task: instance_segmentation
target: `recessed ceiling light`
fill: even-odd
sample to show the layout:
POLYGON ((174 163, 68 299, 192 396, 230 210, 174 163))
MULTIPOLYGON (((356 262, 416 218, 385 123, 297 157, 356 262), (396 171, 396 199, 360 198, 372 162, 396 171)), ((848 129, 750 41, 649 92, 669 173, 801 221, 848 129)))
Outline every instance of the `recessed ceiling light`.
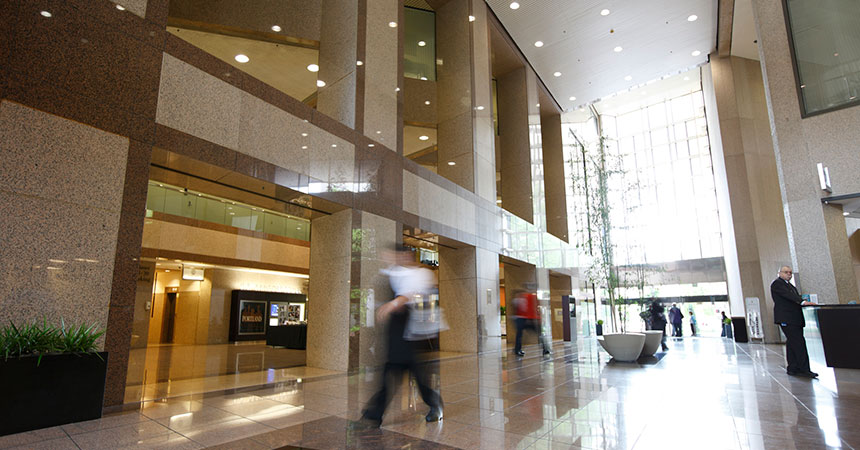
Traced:
POLYGON ((331 144, 332 149, 333 148, 336 148, 337 146, 337 144, 331 144))
POLYGON ((497 204, 501 204, 502 202, 502 200, 501 199, 497 199, 496 202, 497 204))
POLYGON ((624 79, 626 81, 630 81, 632 80, 632 76, 628 75, 629 76, 625 76, 624 79))
POLYGON ((838 51, 837 53, 834 53, 834 57, 838 57, 839 55, 838 51))
POLYGON ((513 2, 509 5, 511 9, 515 10, 519 8, 520 6, 521 5, 517 2, 513 2))
POLYGON ((326 83, 322 80, 316 80, 318 81, 316 83, 317 87, 322 87, 326 86, 326 83))
POLYGON ((452 161, 448 161, 450 162, 446 163, 450 166, 452 166, 456 165, 456 162, 452 161))
POLYGON ((304 145, 300 148, 304 150, 308 148, 308 146, 304 145))
POLYGON ((234 57, 234 58, 237 62, 241 63, 245 63, 249 62, 249 57, 243 54, 239 54, 234 57))
POLYGON ((604 10, 601 10, 600 15, 605 16, 609 15, 610 14, 610 10, 606 9, 602 9, 604 10))
POLYGON ((802 87, 802 89, 806 87, 806 86, 805 84, 801 84, 800 87, 801 89, 802 87))
POLYGON ((693 22, 697 20, 698 18, 698 16, 694 14, 689 16, 688 16, 687 20, 690 22, 693 22))
POLYGON ((469 15, 468 18, 469 22, 474 22, 476 20, 475 16, 471 15, 469 15))
POLYGON ((363 64, 364 63, 360 60, 359 59, 356 63, 357 66, 362 66, 363 64))
POLYGON ((698 50, 696 50, 692 52, 691 55, 695 57, 696 56, 698 56, 702 53, 698 50))
POLYGON ((571 96, 570 98, 569 96, 569 101, 575 101, 576 99, 576 97, 575 96, 571 96))
POLYGON ((580 108, 579 111, 581 112, 585 112, 585 108, 580 108))
POLYGON ((684 79, 684 81, 689 81, 689 77, 687 76, 685 76, 684 79))
POLYGON ((427 77, 423 76, 419 78, 421 79, 420 80, 426 81, 427 79, 427 77))
POLYGON ((423 103, 426 105, 430 105, 432 103, 428 100, 427 100, 423 103))
POLYGON ((422 40, 423 41, 418 41, 417 45, 421 47, 422 47, 426 46, 426 42, 422 40))
POLYGON ((848 212, 843 212, 843 216, 847 216, 851 213, 848 212))
POLYGON ((539 109, 540 106, 539 102, 538 104, 537 102, 536 107, 538 107, 539 109))
POLYGON ((381 132, 382 131, 378 130, 377 129, 376 134, 381 134, 381 132))
POLYGON ((319 70, 319 66, 316 64, 310 64, 307 66, 307 70, 311 72, 318 72, 319 70))
POLYGON ((553 75, 555 77, 559 77, 563 74, 562 73, 557 71, 558 72, 554 72, 553 75))
POLYGON ((430 140, 429 139, 429 137, 425 135, 421 135, 423 136, 419 136, 419 140, 424 141, 430 140))
POLYGON ((308 135, 308 133, 304 132, 302 133, 301 134, 302 137, 307 137, 308 135))
POLYGON ((40 11, 40 14, 44 17, 48 18, 52 17, 52 14, 50 12, 46 11, 42 10, 44 11, 40 11))
POLYGON ((396 28, 397 26, 397 22, 392 21, 388 23, 388 26, 392 28, 396 28))
POLYGON ((616 46, 613 50, 615 51, 613 52, 620 52, 624 49, 620 46, 616 46))
POLYGON ((272 31, 277 32, 279 32, 283 29, 278 25, 274 25, 271 27, 272 31))
POLYGON ((545 44, 541 41, 536 41, 534 44, 534 46, 539 48, 543 46, 545 44))
POLYGON ((480 110, 484 110, 485 109, 484 106, 477 106, 476 109, 480 111, 480 110))
POLYGON ((367 147, 375 147, 375 145, 371 143, 367 145, 369 146, 367 147))
POLYGON ((117 4, 116 6, 116 10, 117 9, 121 11, 124 11, 126 8, 121 5, 117 4))

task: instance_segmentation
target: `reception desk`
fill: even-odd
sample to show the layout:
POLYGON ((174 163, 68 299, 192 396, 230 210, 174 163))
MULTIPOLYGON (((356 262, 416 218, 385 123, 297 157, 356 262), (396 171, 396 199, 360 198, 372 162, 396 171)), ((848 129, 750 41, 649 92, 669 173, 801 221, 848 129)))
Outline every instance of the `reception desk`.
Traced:
POLYGON ((860 338, 860 305, 835 304, 803 307, 803 311, 806 322, 804 334, 809 352, 810 360, 829 367, 842 368, 860 369, 860 353, 857 349, 860 338))
POLYGON ((266 345, 277 347, 282 347, 290 349, 306 349, 307 337, 307 324, 301 324, 298 325, 269 326, 266 332, 266 345))

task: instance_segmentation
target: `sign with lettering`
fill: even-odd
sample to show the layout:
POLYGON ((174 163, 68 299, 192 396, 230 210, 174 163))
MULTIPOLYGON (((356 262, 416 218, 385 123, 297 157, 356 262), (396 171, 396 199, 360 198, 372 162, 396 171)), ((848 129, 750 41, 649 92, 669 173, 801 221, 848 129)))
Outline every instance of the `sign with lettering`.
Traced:
POLYGON ((248 334, 260 334, 265 332, 265 320, 267 301, 245 300, 240 300, 239 335, 248 334))

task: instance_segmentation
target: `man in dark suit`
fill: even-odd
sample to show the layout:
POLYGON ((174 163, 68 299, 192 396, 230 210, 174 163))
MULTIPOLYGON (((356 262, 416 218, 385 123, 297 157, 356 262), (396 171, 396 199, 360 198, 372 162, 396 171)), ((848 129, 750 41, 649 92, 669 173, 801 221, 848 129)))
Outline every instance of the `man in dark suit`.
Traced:
POLYGON ((774 303, 774 322, 780 326, 786 337, 786 348, 787 370, 788 375, 811 378, 815 378, 819 375, 811 371, 805 340, 803 336, 803 329, 805 322, 801 307, 808 305, 814 305, 814 303, 803 300, 795 287, 790 283, 793 273, 791 267, 785 266, 780 268, 779 276, 771 285, 771 292, 774 303))

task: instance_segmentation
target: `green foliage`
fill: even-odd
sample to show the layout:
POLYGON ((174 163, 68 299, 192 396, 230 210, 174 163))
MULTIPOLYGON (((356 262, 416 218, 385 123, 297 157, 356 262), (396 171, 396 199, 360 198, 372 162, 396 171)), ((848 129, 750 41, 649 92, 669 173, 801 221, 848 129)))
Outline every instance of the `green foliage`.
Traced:
POLYGON ((500 306, 500 314, 502 315, 506 315, 506 306, 500 306))
POLYGON ((597 320, 597 325, 603 325, 604 321, 601 319, 599 320, 597 320))
POLYGON ((37 364, 41 363, 42 355, 54 353, 97 353, 96 341, 104 334, 104 330, 97 330, 95 325, 87 326, 83 325, 67 327, 62 319, 60 326, 48 324, 47 320, 43 319, 42 323, 34 322, 17 326, 11 322, 8 326, 0 328, 0 352, 5 360, 25 356, 34 355, 38 357, 37 364))

